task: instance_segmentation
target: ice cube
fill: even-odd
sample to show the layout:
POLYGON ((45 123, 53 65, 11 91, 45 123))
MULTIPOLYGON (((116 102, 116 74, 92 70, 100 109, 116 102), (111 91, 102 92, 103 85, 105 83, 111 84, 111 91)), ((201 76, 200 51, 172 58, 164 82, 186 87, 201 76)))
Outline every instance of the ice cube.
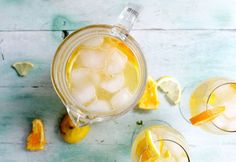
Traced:
POLYGON ((112 79, 104 81, 101 83, 101 87, 107 91, 113 93, 121 89, 124 85, 124 75, 122 74, 118 74, 120 75, 117 75, 113 77, 112 78, 112 79))
POLYGON ((105 64, 106 57, 105 53, 102 52, 98 50, 87 49, 83 49, 78 53, 80 53, 79 58, 81 62, 81 63, 84 67, 91 68, 97 70, 95 69, 100 69, 104 68, 105 64))
POLYGON ((232 119, 229 121, 230 120, 226 121, 225 125, 222 129, 230 131, 236 131, 236 126, 235 122, 236 124, 236 119, 232 119))
POLYGON ((98 73, 92 72, 94 73, 91 72, 89 76, 92 83, 97 84, 99 84, 101 80, 100 74, 98 73))
POLYGON ((117 49, 113 49, 109 59, 108 62, 107 69, 107 73, 112 75, 115 74, 122 72, 122 71, 125 67, 125 65, 127 61, 127 56, 123 54, 117 49))
POLYGON ((227 121, 227 122, 223 128, 222 127, 223 130, 232 131, 236 131, 236 125, 235 124, 236 120, 232 121, 227 121))
POLYGON ((95 99, 96 97, 96 91, 94 86, 92 85, 88 85, 79 89, 72 89, 72 93, 74 96, 80 103, 85 104, 95 99))
POLYGON ((181 157, 184 153, 185 155, 185 153, 182 147, 181 147, 177 144, 173 142, 169 141, 164 143, 166 144, 167 147, 167 150, 169 150, 173 156, 177 157, 181 157))
POLYGON ((183 156, 178 158, 178 161, 181 162, 188 162, 189 161, 187 157, 187 155, 185 155, 183 156))
POLYGON ((103 43, 104 39, 102 36, 98 36, 91 38, 87 40, 84 42, 83 41, 83 45, 90 47, 97 47, 101 45, 103 43))
POLYGON ((98 112, 108 112, 112 110, 110 105, 107 101, 103 100, 96 100, 88 106, 86 108, 88 109, 86 109, 87 111, 98 112))
POLYGON ((75 69, 71 71, 71 82, 73 87, 75 87, 84 86, 84 85, 87 81, 87 77, 89 73, 90 72, 86 69, 82 68, 77 68, 79 69, 75 69))
POLYGON ((112 97, 111 102, 112 106, 114 106, 116 108, 123 108, 121 107, 125 108, 129 104, 131 99, 132 99, 133 95, 131 93, 128 88, 124 88, 119 91, 112 97))
MULTIPOLYGON (((178 162, 175 157, 171 156, 167 158, 164 158, 163 157, 162 162, 178 162)), ((178 161, 181 162, 185 162, 183 161, 178 161)))
POLYGON ((231 107, 233 106, 229 107, 226 107, 225 111, 222 113, 226 116, 225 117, 229 118, 233 118, 236 117, 236 107, 231 107))
POLYGON ((220 115, 213 120, 212 121, 217 127, 222 128, 224 127, 227 121, 223 114, 221 115, 220 115))

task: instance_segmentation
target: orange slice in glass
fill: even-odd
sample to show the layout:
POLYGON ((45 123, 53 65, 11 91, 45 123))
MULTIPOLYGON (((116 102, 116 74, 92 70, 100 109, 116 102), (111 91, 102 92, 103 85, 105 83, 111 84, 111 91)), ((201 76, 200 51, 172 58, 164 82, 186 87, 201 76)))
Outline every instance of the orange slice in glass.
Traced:
POLYGON ((218 116, 223 112, 225 111, 225 107, 223 106, 218 106, 220 107, 215 107, 215 108, 204 111, 199 114, 196 115, 191 118, 190 117, 190 122, 194 125, 199 125, 203 123, 205 123, 214 119, 218 116))

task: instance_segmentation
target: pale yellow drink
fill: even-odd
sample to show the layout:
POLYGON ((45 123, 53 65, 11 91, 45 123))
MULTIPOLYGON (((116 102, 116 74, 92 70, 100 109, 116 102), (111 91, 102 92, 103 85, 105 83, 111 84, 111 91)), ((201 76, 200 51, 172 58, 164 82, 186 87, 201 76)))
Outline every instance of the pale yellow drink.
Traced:
POLYGON ((119 40, 113 37, 107 36, 94 36, 79 44, 72 53, 67 63, 67 83, 72 94, 75 100, 82 106, 81 108, 88 112, 93 113, 105 114, 122 109, 125 109, 133 101, 140 79, 140 75, 138 63, 136 58, 132 51, 126 44, 119 40))
POLYGON ((236 83, 228 79, 222 78, 212 78, 201 83, 193 92, 190 98, 190 103, 189 101, 191 115, 194 116, 208 109, 215 108, 213 107, 225 106, 225 111, 218 116, 218 117, 211 121, 207 123, 202 124, 201 127, 208 131, 219 132, 223 131, 227 132, 231 132, 236 131, 236 83))
POLYGON ((132 146, 131 155, 132 162, 190 162, 189 157, 185 147, 187 147, 183 138, 179 133, 172 128, 168 126, 162 125, 153 125, 146 128, 139 132, 139 133, 133 142, 132 146))

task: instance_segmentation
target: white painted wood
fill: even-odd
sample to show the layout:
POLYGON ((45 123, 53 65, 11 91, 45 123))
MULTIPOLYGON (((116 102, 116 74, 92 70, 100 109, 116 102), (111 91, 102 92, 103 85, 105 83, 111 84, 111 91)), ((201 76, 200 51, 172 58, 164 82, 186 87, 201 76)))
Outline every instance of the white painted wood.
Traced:
POLYGON ((100 23, 114 23, 120 12, 127 3, 131 2, 140 3, 143 7, 143 11, 138 22, 134 25, 136 29, 151 29, 155 28, 162 29, 236 29, 236 13, 235 8, 236 0, 149 0, 144 2, 143 0, 124 0, 120 1, 114 0, 99 0, 95 1, 91 0, 76 0, 78 1, 70 0, 57 1, 55 0, 46 1, 40 0, 33 1, 29 0, 0 0, 0 17, 1 21, 0 26, 0 30, 50 30, 73 29, 89 24, 100 23))

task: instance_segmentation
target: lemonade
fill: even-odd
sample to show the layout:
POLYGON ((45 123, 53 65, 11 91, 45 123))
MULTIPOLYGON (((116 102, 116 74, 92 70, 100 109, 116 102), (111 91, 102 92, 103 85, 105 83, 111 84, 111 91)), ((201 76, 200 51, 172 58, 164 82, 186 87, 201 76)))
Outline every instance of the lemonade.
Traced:
POLYGON ((236 102, 236 83, 227 79, 223 78, 212 78, 201 83, 193 92, 190 98, 189 104, 190 106, 190 112, 193 117, 203 111, 210 110, 217 107, 224 107, 225 109, 221 114, 211 121, 203 124, 202 127, 208 131, 221 132, 221 131, 232 132, 236 131, 236 106, 235 108, 236 102))
POLYGON ((128 107, 133 101, 140 81, 140 77, 139 66, 136 58, 134 54, 130 48, 123 42, 116 38, 109 36, 101 36, 97 35, 89 38, 79 44, 73 51, 67 63, 66 68, 67 85, 68 85, 70 91, 74 98, 84 111, 95 114, 105 114, 124 109, 128 107))
POLYGON ((184 139, 176 130, 171 127, 164 124, 156 124, 154 125, 152 124, 147 127, 144 126, 144 129, 141 129, 138 133, 134 141, 133 142, 132 148, 131 155, 132 162, 189 162, 189 156, 186 150, 187 147, 184 139))

